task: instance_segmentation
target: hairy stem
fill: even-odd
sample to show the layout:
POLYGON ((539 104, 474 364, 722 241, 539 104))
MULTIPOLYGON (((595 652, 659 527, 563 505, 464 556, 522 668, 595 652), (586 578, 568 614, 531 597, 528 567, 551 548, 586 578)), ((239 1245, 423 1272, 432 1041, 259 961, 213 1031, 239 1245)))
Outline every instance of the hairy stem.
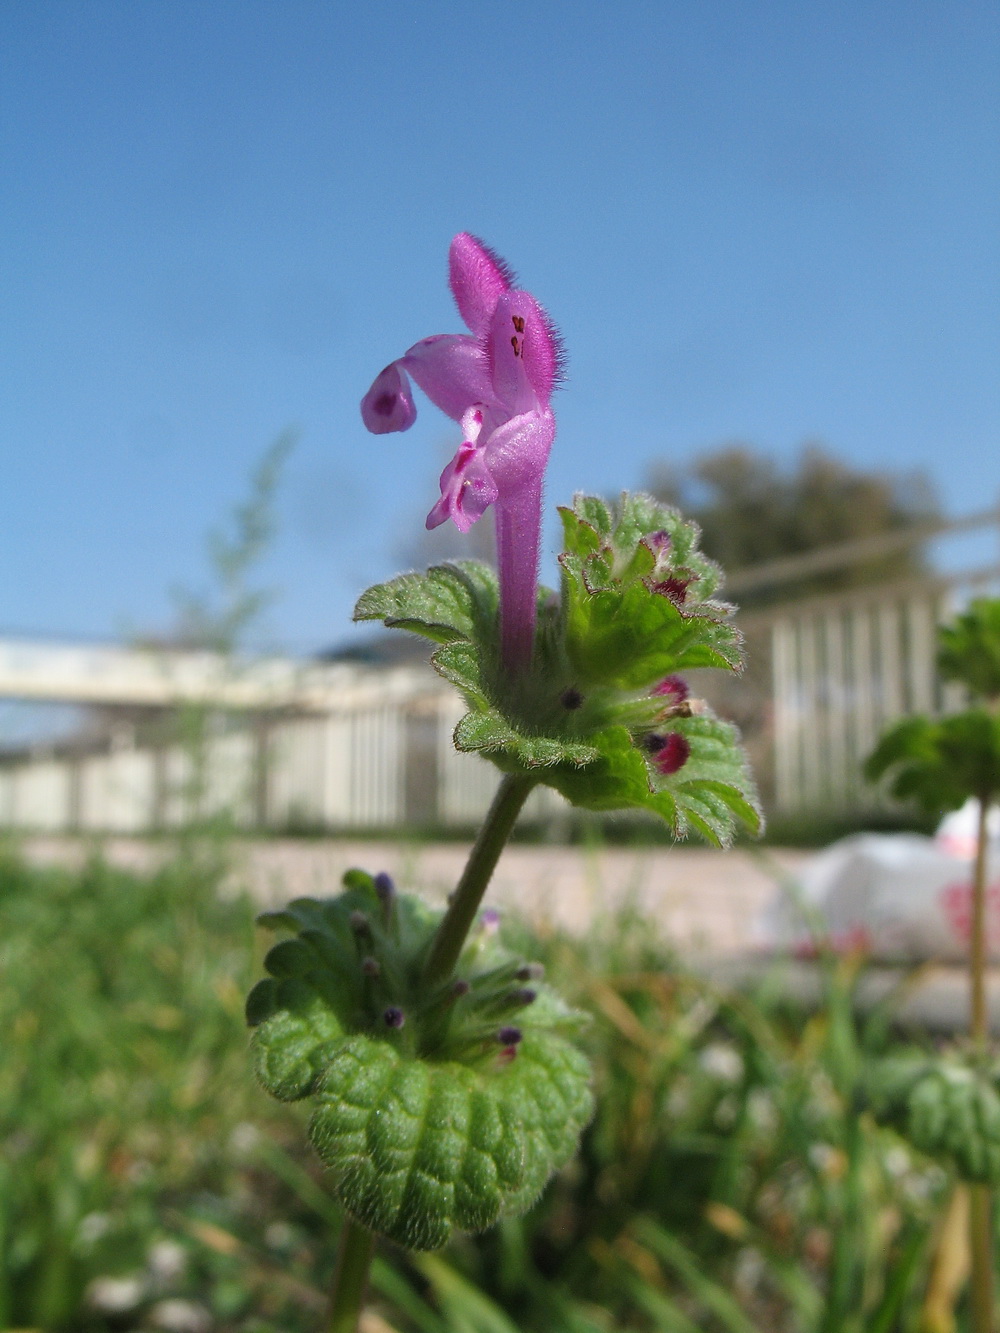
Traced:
POLYGON ((328 1333, 356 1333, 362 1311, 375 1244, 375 1235, 347 1216, 341 1235, 340 1250, 334 1279, 328 1333))
POLYGON ((428 985, 439 984, 449 977, 457 962, 494 869, 527 797, 535 784, 533 779, 522 775, 507 774, 503 779, 471 851, 465 868, 433 940, 424 969, 424 980, 428 985))
MULTIPOLYGON (((986 989, 987 939, 985 914, 988 840, 987 820, 991 794, 982 794, 980 800, 974 877, 970 969, 971 991, 971 1037, 976 1058, 983 1060, 987 1052, 989 1030, 986 989)), ((992 1236, 992 1193, 988 1185, 976 1184, 970 1188, 971 1308, 971 1333, 995 1333, 994 1314, 994 1266, 992 1236)))

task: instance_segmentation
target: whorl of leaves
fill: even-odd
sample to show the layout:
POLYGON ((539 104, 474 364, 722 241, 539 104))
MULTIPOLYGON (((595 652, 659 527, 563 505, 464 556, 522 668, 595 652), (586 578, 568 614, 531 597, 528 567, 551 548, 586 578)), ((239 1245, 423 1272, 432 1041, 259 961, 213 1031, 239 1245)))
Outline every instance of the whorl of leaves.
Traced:
POLYGON ((283 1101, 311 1099, 310 1140, 331 1173, 333 1191, 359 1223, 409 1249, 434 1249, 446 1243, 453 1230, 481 1231, 504 1214, 524 1212, 552 1174, 570 1158, 592 1110, 588 1063, 568 1039, 582 1022, 523 960, 506 951, 486 929, 472 936, 452 979, 430 988, 422 980, 423 963, 440 915, 409 896, 380 894, 372 877, 354 870, 345 877, 347 891, 333 900, 300 899, 259 919, 268 927, 294 932, 274 945, 264 961, 269 976, 256 984, 246 1002, 256 1074, 267 1091, 283 1101))
POLYGON ((1000 1184, 1000 1099, 995 1078, 955 1058, 896 1057, 876 1062, 869 1071, 868 1090, 871 1108, 877 1120, 892 1127, 921 1152, 953 1167, 964 1180, 994 1185, 1000 1184))
POLYGON ((500 663, 497 616, 499 597, 495 571, 481 562, 459 562, 405 575, 369 589, 356 604, 355 616, 411 630, 440 644, 431 660, 440 674, 460 689, 469 709, 454 731, 458 749, 483 754, 505 772, 525 774, 556 789, 573 804, 594 810, 647 809, 663 817, 679 837, 695 830, 716 845, 729 842, 737 826, 759 831, 762 816, 735 729, 708 712, 656 693, 657 684, 694 668, 741 669, 741 638, 732 621, 732 607, 716 599, 722 572, 698 550, 698 527, 646 495, 624 494, 614 509, 596 497, 578 496, 572 508, 561 510, 565 537, 560 594, 541 588, 532 671, 513 679, 500 663), (673 733, 684 760, 675 767, 656 762, 657 743, 673 733))
POLYGON ((1000 791, 1000 715, 985 708, 977 708, 937 719, 917 716, 902 719, 885 733, 865 765, 866 776, 872 783, 887 776, 891 793, 900 800, 913 800, 929 812, 957 809, 971 796, 990 802, 1000 791))
POLYGON ((974 696, 991 701, 1000 700, 1000 598, 983 598, 972 601, 967 610, 956 618, 954 622, 939 629, 938 665, 943 677, 967 686, 974 696))

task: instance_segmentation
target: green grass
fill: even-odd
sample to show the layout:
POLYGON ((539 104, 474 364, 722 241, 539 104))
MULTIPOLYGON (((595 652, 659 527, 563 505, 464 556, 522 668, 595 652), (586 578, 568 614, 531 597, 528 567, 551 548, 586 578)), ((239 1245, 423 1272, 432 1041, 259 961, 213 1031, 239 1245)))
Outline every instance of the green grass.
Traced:
MULTIPOLYGON (((634 916, 600 923, 583 943, 555 936, 532 948, 570 999, 595 1015, 585 1039, 595 1063, 599 1110, 574 1163, 557 1178, 532 1213, 438 1254, 411 1258, 386 1248, 375 1268, 372 1303, 390 1327, 405 1333, 600 1333, 623 1329, 715 1333, 917 1333, 947 1178, 855 1111, 852 1089, 861 1061, 891 1038, 882 1014, 858 1031, 851 1010, 852 964, 827 962, 827 1005, 811 1017, 788 1006, 774 977, 754 995, 724 995, 685 970, 634 916)), ((93 1332, 154 1328, 157 1301, 175 1297, 196 1303, 222 1333, 297 1333, 320 1328, 340 1216, 304 1143, 300 1111, 270 1102, 250 1079, 241 999, 259 970, 260 947, 247 900, 217 894, 221 866, 188 853, 151 877, 134 876, 94 861, 81 872, 29 869, 10 856, 0 861, 0 1328, 93 1332), (95 1279, 135 1278, 139 1300, 114 1317, 92 1307, 95 1279)))

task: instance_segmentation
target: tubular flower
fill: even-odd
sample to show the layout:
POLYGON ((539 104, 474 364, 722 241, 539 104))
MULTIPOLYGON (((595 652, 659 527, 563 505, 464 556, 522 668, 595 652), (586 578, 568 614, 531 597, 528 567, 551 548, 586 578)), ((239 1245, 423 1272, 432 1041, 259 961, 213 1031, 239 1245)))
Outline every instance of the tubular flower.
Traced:
POLYGON ((500 622, 502 657, 507 668, 520 671, 530 665, 534 636, 541 519, 542 479, 556 428, 549 400, 560 376, 561 356, 558 338, 544 310, 530 293, 515 289, 508 267, 477 238, 463 232, 452 241, 449 258, 451 291, 470 333, 424 338, 381 372, 362 401, 361 412, 366 427, 376 435, 409 429, 417 416, 409 381, 411 377, 437 407, 462 425, 463 442, 440 478, 441 497, 427 516, 428 529, 450 518, 463 533, 492 505, 495 513, 500 584, 500 622))

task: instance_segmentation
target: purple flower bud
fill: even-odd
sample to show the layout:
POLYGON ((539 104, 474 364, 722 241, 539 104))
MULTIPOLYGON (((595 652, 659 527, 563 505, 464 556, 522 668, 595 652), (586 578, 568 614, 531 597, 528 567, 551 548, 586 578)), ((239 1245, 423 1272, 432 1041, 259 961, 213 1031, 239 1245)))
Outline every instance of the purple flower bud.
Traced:
POLYGON ((454 998, 460 998, 468 994, 471 988, 469 981, 462 979, 458 979, 452 984, 451 993, 454 998))
POLYGON ((495 908, 487 908, 482 911, 480 918, 480 925, 485 934, 494 934, 499 929, 500 921, 500 914, 495 908))
POLYGON ((369 919, 365 913, 359 910, 355 910, 350 913, 349 919, 351 928, 356 934, 361 935, 370 933, 370 924, 369 919))
POLYGON ((525 965, 518 970, 516 974, 516 979, 520 981, 541 980, 544 976, 545 969, 541 963, 533 962, 525 965))
POLYGON ((672 732, 663 738, 663 744, 653 755, 653 763, 657 770, 666 777, 679 771, 688 761, 691 751, 691 746, 687 737, 677 732, 672 732))
POLYGON ((652 695, 665 697, 671 704, 682 703, 688 699, 690 691, 686 682, 680 677, 676 675, 669 675, 659 682, 652 690, 652 695))
POLYGON ((654 593, 668 598, 680 607, 685 603, 687 596, 687 589, 691 579, 671 577, 670 578, 653 583, 651 589, 654 593))
POLYGON ((537 993, 534 989, 528 988, 524 988, 511 993, 510 998, 511 1003, 519 1007, 525 1007, 533 1003, 537 997, 537 993))
POLYGON ((666 531, 661 529, 645 535, 644 541, 654 553, 658 555, 668 549, 671 543, 671 537, 666 531))
POLYGON ((391 907, 396 893, 394 882, 390 875, 385 872, 380 872, 374 878, 374 887, 381 903, 387 914, 391 907))
POLYGON ((365 976, 373 979, 379 977, 381 972, 381 967, 377 959, 371 956, 367 956, 362 960, 361 967, 362 972, 365 976))
POLYGON ((564 708, 571 711, 579 709, 582 705, 584 701, 583 696, 579 690, 574 687, 569 687, 560 694, 560 702, 564 708))
POLYGON ((515 1026, 506 1026, 500 1029, 497 1038, 501 1045, 506 1046, 515 1046, 521 1042, 523 1035, 521 1029, 515 1026))
POLYGON ((666 741, 666 737, 658 733, 650 733, 641 738, 640 745, 649 753, 654 755, 661 750, 666 741))
POLYGON ((384 1012, 383 1019, 387 1027, 398 1030, 404 1026, 406 1020, 403 1010, 395 1006, 390 1006, 384 1012))

